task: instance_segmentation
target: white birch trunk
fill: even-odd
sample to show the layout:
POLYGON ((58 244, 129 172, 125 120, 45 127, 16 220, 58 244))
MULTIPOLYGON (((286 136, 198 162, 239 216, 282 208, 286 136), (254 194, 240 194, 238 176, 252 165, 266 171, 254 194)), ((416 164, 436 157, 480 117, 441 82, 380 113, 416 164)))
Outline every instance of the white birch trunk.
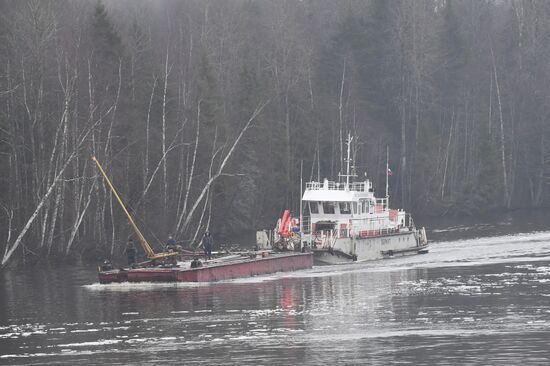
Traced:
MULTIPOLYGON (((188 214, 187 214, 182 226, 181 227, 182 231, 185 231, 190 222, 193 215, 198 206, 216 179, 220 177, 223 173, 223 170, 229 159, 232 155, 239 142, 243 136, 246 131, 250 128, 251 124, 263 109, 268 103, 268 101, 257 108, 252 115, 240 132, 238 136, 235 140, 219 167, 215 175, 211 177, 203 188, 201 192, 188 214)), ((213 160, 216 154, 212 158, 213 160)))
MULTIPOLYGON (((169 71, 168 65, 169 51, 167 46, 165 62, 164 77, 163 99, 162 110, 162 150, 163 158, 166 154, 166 103, 167 87, 169 71)), ((167 176, 167 167, 166 160, 163 159, 163 200, 164 204, 163 208, 163 212, 166 212, 167 206, 168 185, 167 176)))
POLYGON ((199 100, 197 108, 197 123, 195 139, 194 149, 192 162, 188 178, 183 207, 180 214, 179 213, 178 222, 176 226, 176 234, 180 231, 183 219, 186 214, 188 201, 191 188, 193 180, 195 165, 199 143, 200 131, 201 104, 199 100))
POLYGON ((503 174, 503 184, 504 188, 505 200, 506 207, 510 208, 510 195, 508 182, 507 171, 506 157, 505 148, 504 125, 503 115, 502 108, 501 96, 495 59, 492 46, 491 47, 491 51, 493 71, 494 72, 495 86, 497 94, 497 100, 499 113, 500 141, 501 159, 501 163, 503 174))

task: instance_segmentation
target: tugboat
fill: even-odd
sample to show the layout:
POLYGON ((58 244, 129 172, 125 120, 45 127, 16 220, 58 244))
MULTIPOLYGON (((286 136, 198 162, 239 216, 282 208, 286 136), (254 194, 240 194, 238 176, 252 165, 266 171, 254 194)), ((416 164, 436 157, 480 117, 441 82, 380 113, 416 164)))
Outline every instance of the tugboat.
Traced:
POLYGON ((346 174, 341 174, 342 181, 337 182, 326 179, 322 182, 307 182, 301 201, 307 213, 301 226, 301 242, 313 250, 315 263, 333 264, 356 261, 366 261, 404 255, 428 253, 428 245, 425 228, 416 228, 412 216, 401 209, 391 209, 389 203, 388 178, 392 173, 386 161, 386 194, 384 198, 377 198, 374 194, 372 182, 367 179, 357 182, 351 180, 357 176, 349 170, 352 168, 350 155, 353 138, 348 133, 347 144, 346 174))
POLYGON ((203 262, 196 258, 191 261, 178 261, 177 257, 181 254, 176 251, 171 251, 160 253, 155 253, 135 223, 111 181, 96 158, 91 157, 119 203, 135 233, 143 249, 147 255, 147 260, 127 267, 116 268, 107 260, 99 267, 98 276, 100 284, 124 282, 210 282, 280 272, 292 271, 311 268, 313 264, 313 256, 311 252, 301 252, 287 251, 276 253, 269 250, 260 250, 237 253, 228 253, 224 256, 203 262))

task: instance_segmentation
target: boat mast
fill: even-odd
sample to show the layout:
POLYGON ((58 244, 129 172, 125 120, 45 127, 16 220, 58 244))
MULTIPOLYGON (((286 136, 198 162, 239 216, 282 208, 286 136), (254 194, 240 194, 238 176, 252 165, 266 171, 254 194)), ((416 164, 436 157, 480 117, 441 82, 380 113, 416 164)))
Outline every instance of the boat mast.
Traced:
POLYGON ((386 206, 389 210, 389 146, 387 146, 387 150, 386 169, 386 206))
POLYGON ((346 164, 347 162, 346 173, 346 187, 350 186, 349 185, 350 169, 350 151, 351 143, 352 139, 350 134, 348 131, 347 155, 347 157, 346 164))
POLYGON ((347 159, 345 159, 346 165, 346 174, 339 174, 340 177, 346 177, 346 181, 345 190, 349 189, 350 179, 350 177, 354 177, 357 175, 353 174, 350 174, 350 169, 352 166, 350 165, 351 161, 351 145, 353 138, 349 132, 348 133, 348 137, 346 142, 347 146, 347 159))

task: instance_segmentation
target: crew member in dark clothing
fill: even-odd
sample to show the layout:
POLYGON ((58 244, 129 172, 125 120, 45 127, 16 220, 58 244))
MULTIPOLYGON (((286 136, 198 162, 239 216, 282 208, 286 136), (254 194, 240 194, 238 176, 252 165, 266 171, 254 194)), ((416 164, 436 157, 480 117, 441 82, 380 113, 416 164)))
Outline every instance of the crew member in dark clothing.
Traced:
POLYGON ((131 238, 128 241, 125 251, 127 256, 128 264, 131 268, 136 262, 136 255, 137 251, 133 241, 131 238))
POLYGON ((172 235, 169 235, 168 239, 166 243, 166 249, 168 252, 171 248, 171 250, 175 250, 176 248, 176 242, 172 235))
POLYGON ((100 268, 102 272, 103 271, 109 271, 113 269, 112 263, 107 259, 106 258, 100 268))
POLYGON ((208 231, 206 233, 205 231, 202 241, 203 248, 205 256, 205 259, 210 260, 212 257, 212 251, 213 241, 212 237, 208 231))
POLYGON ((197 268, 202 266, 202 262, 197 258, 199 257, 195 257, 191 263, 191 268, 197 268))

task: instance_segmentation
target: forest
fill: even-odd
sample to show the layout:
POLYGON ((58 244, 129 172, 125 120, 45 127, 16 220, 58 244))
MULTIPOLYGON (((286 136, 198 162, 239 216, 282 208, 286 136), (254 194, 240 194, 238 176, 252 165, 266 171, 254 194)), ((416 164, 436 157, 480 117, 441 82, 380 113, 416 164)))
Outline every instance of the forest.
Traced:
POLYGON ((95 156, 104 167, 150 242, 158 249, 170 232, 187 247, 195 245, 205 230, 211 231, 219 243, 241 232, 272 227, 285 207, 298 213, 302 180, 336 179, 344 169, 345 139, 349 131, 355 138, 353 160, 357 176, 371 179, 379 196, 385 189, 387 148, 393 174, 390 181, 391 205, 419 214, 438 216, 476 215, 485 211, 543 207, 549 204, 550 150, 550 56, 550 2, 543 0, 372 0, 368 1, 296 0, 73 0, 0 0, 0 267, 52 259, 119 257, 132 230, 90 157, 95 156))

